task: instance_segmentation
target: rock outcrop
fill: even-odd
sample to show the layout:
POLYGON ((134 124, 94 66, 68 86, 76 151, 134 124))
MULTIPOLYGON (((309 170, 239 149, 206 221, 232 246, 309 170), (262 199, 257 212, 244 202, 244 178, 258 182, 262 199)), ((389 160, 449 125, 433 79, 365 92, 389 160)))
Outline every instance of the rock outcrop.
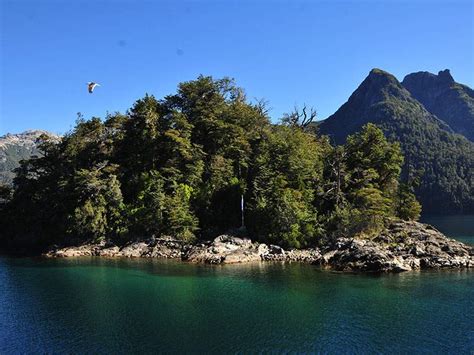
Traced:
POLYGON ((59 142, 60 137, 50 132, 39 130, 31 130, 16 134, 7 134, 0 137, 0 183, 7 184, 11 184, 14 177, 15 176, 14 169, 18 167, 21 160, 28 159, 32 156, 36 155, 40 156, 41 154, 38 145, 38 139, 43 135, 48 137, 54 142, 59 142))
POLYGON ((392 253, 383 246, 368 240, 354 239, 339 239, 337 242, 337 249, 328 252, 324 254, 325 265, 329 266, 336 270, 343 271, 367 271, 378 272, 393 271, 395 272, 412 270, 412 268, 406 265, 402 259, 392 253))
POLYGON ((213 264, 228 263, 235 263, 255 261, 261 260, 261 253, 264 249, 257 243, 253 243, 250 239, 234 237, 226 235, 223 235, 216 238, 210 243, 204 243, 189 247, 183 254, 183 260, 193 262, 201 262, 213 264))
POLYGON ((433 227, 416 222, 397 221, 391 224, 385 232, 371 240, 342 238, 337 240, 334 246, 323 255, 324 264, 341 271, 391 271, 395 272, 431 268, 468 268, 474 266, 474 253, 473 248, 445 236, 433 227))
POLYGON ((184 243, 178 240, 166 237, 164 238, 151 238, 147 240, 130 243, 122 247, 108 244, 104 242, 87 244, 79 246, 67 247, 62 248, 58 247, 54 247, 44 256, 53 257, 67 257, 90 256, 113 257, 127 257, 131 258, 135 257, 154 258, 158 257, 167 258, 181 258, 184 243))
POLYGON ((117 246, 104 243, 83 245, 76 247, 54 248, 45 256, 56 257, 92 256, 115 257, 137 257, 154 258, 158 257, 179 259, 189 262, 214 264, 268 261, 281 262, 301 262, 314 264, 340 271, 373 272, 398 272, 421 269, 440 268, 469 268, 474 266, 474 248, 449 238, 431 226, 415 222, 395 221, 384 232, 372 239, 340 238, 322 249, 287 250, 275 245, 260 244, 247 239, 224 234, 211 241, 192 245, 170 238, 153 238, 128 244, 120 248, 117 246))
POLYGON ((303 262, 315 264, 319 264, 322 256, 319 249, 294 250, 286 251, 279 246, 254 243, 249 239, 224 235, 217 238, 210 243, 205 243, 189 247, 183 254, 183 261, 200 262, 215 264, 226 263, 237 263, 257 261, 274 261, 303 262))

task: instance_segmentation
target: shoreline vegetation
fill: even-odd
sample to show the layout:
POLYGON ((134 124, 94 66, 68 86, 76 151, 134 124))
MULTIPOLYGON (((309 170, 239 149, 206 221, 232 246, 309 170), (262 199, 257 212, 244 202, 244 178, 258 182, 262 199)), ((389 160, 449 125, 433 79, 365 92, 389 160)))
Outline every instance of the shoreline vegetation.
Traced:
POLYGON ((315 110, 305 107, 285 115, 278 124, 271 123, 266 102, 250 103, 243 92, 232 80, 200 76, 196 80, 179 84, 177 92, 160 100, 148 95, 137 101, 126 114, 109 114, 104 121, 96 117, 86 120, 79 114, 76 127, 59 140, 42 135, 39 147, 42 154, 23 161, 16 172, 12 187, 0 186, 0 246, 5 249, 56 256, 98 255, 103 256, 171 257, 194 262, 223 263, 260 260, 304 261, 341 270, 380 271, 399 271, 437 267, 470 267, 472 263, 472 248, 447 238, 432 227, 414 222, 420 217, 421 207, 413 192, 418 182, 416 178, 401 180, 404 158, 399 143, 388 141, 379 127, 370 123, 349 137, 344 145, 332 146, 328 137, 318 134, 315 110), (240 229, 244 235, 227 232, 240 229), (136 236, 154 236, 140 239, 136 236))

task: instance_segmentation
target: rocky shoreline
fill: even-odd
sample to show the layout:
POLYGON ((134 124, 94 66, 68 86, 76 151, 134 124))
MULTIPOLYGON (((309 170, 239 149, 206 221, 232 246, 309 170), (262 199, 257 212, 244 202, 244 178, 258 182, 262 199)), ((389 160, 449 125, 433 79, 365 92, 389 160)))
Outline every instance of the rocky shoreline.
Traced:
POLYGON ((86 256, 119 257, 168 258, 190 262, 214 264, 255 262, 260 261, 301 262, 313 264, 339 271, 382 272, 398 272, 423 269, 448 268, 472 268, 474 264, 474 248, 447 237, 431 226, 417 222, 397 221, 390 224, 386 231, 372 239, 338 238, 332 245, 321 248, 298 250, 285 250, 278 246, 253 242, 249 239, 226 235, 221 235, 212 241, 195 244, 187 244, 171 238, 152 238, 131 243, 122 247, 105 243, 84 245, 71 247, 54 247, 43 255, 49 257, 73 257, 86 256))

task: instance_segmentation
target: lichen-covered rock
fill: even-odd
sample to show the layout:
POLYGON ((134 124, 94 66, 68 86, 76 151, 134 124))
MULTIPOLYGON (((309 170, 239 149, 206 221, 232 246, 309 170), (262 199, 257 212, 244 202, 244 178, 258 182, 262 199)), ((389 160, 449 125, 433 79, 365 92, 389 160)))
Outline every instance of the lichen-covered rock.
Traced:
POLYGON ((93 245, 80 245, 82 246, 72 247, 60 248, 51 250, 46 253, 45 256, 52 257, 72 257, 87 256, 91 256, 95 254, 95 249, 97 248, 93 245))
POLYGON ((240 238, 227 235, 223 235, 216 238, 210 243, 203 243, 187 248, 183 253, 183 260, 194 262, 200 262, 212 264, 229 263, 238 263, 256 261, 262 260, 260 256, 262 252, 266 251, 266 247, 260 247, 260 245, 256 243, 252 243, 250 239, 244 238, 240 238))
POLYGON ((439 268, 468 268, 474 265, 473 248, 455 240, 448 238, 431 226, 411 221, 398 221, 391 224, 388 229, 372 240, 340 238, 336 242, 332 249, 323 254, 323 263, 337 270, 368 271, 385 272, 389 271, 396 272, 418 269, 439 268))
POLYGON ((266 254, 268 254, 269 250, 268 246, 266 244, 262 243, 263 244, 259 244, 258 249, 258 254, 262 256, 266 254))
POLYGON ((395 271, 395 272, 412 270, 410 266, 403 259, 395 255, 382 245, 371 241, 356 239, 340 239, 338 242, 338 249, 331 255, 327 257, 327 264, 336 270, 345 271, 369 271, 376 272, 395 271))
POLYGON ((96 256, 109 257, 114 257, 118 256, 120 252, 120 248, 117 246, 110 246, 112 247, 100 248, 102 249, 97 249, 95 254, 96 256))
POLYGON ((167 237, 164 238, 151 238, 147 240, 134 242, 127 245, 121 248, 119 246, 108 243, 104 241, 97 243, 91 243, 78 246, 64 247, 65 248, 52 247, 51 250, 44 254, 46 257, 69 257, 90 256, 113 257, 138 257, 153 258, 157 257, 170 258, 181 258, 183 242, 167 237))
POLYGON ((120 251, 120 256, 127 257, 149 257, 150 252, 150 248, 148 243, 142 242, 135 242, 123 247, 120 251))
POLYGON ((437 268, 468 268, 474 266, 474 252, 472 247, 448 238, 431 226, 415 222, 395 221, 384 232, 372 239, 340 238, 322 249, 285 250, 279 246, 254 243, 250 239, 237 237, 230 235, 221 235, 212 241, 195 244, 187 244, 169 237, 155 238, 133 242, 121 248, 104 242, 73 247, 53 248, 44 255, 52 257, 73 257, 82 256, 168 258, 180 258, 185 261, 210 264, 239 263, 262 261, 297 262, 316 264, 342 271, 385 272, 397 272, 420 269, 437 268))
POLYGON ((286 261, 286 253, 284 249, 279 246, 274 245, 270 245, 267 250, 266 253, 261 254, 261 258, 262 260, 271 261, 286 261))
POLYGON ((282 248, 275 245, 270 245, 268 248, 265 244, 261 244, 259 247, 260 255, 261 259, 265 261, 274 261, 297 262, 301 262, 315 264, 321 264, 322 260, 322 255, 319 249, 316 248, 312 249, 303 249, 299 250, 297 249, 286 251, 282 248), (261 248, 262 245, 265 246, 261 248))
MULTIPOLYGON (((447 237, 431 226, 416 222, 399 221, 391 224, 387 231, 389 237, 388 249, 396 255, 408 260, 414 261, 412 268, 440 268, 447 267, 466 268, 474 266, 474 252, 472 247, 447 237)), ((378 241, 376 237, 375 241, 378 241)))
POLYGON ((322 255, 320 250, 318 249, 304 249, 302 250, 291 250, 286 253, 286 259, 287 261, 296 262, 301 262, 313 264, 321 264, 322 262, 322 255))
POLYGON ((202 243, 195 245, 189 246, 183 249, 182 260, 187 261, 199 263, 219 264, 222 263, 223 255, 220 255, 215 252, 216 250, 210 248, 210 244, 206 243, 202 243))

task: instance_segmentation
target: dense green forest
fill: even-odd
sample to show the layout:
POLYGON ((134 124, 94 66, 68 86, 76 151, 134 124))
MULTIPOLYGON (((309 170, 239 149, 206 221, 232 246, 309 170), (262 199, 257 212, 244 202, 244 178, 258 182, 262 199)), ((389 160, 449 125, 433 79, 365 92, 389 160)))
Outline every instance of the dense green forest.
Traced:
POLYGON ((55 243, 70 244, 106 240, 119 244, 142 237, 157 236, 170 236, 191 242, 197 239, 209 239, 228 230, 244 230, 254 239, 297 249, 329 242, 336 236, 371 235, 381 230, 388 219, 396 216, 406 219, 417 219, 421 208, 411 191, 412 187, 399 183, 403 158, 399 144, 388 142, 379 128, 372 124, 365 125, 361 131, 349 137, 344 146, 332 146, 327 137, 320 136, 312 123, 314 112, 305 109, 286 114, 277 125, 270 123, 265 103, 252 103, 247 100, 244 91, 229 80, 201 76, 195 80, 179 84, 177 92, 160 100, 148 95, 137 101, 126 114, 109 114, 103 122, 98 118, 84 119, 79 115, 75 128, 58 143, 43 137, 40 147, 42 155, 22 162, 16 173, 13 189, 2 187, 1 236, 3 244, 12 247, 43 248, 55 243), (240 208, 244 200, 244 229, 240 208))
MULTIPOLYGON (((423 207, 424 212, 433 213, 461 213, 474 212, 474 143, 462 136, 453 132, 450 126, 431 113, 404 88, 393 75, 375 68, 339 110, 319 125, 320 133, 328 135, 333 143, 343 144, 348 136, 357 132, 368 122, 372 122, 382 129, 390 142, 399 142, 405 159, 402 171, 402 181, 413 187, 416 195, 423 207)), ((465 128, 470 124, 466 120, 465 128)), ((452 110, 457 105, 451 105, 452 110)))
POLYGON ((449 70, 440 71, 437 75, 427 72, 419 72, 410 74, 405 77, 401 84, 406 88, 415 99, 421 103, 430 112, 448 124, 455 132, 460 134, 474 142, 474 90, 465 85, 455 82, 449 70))

